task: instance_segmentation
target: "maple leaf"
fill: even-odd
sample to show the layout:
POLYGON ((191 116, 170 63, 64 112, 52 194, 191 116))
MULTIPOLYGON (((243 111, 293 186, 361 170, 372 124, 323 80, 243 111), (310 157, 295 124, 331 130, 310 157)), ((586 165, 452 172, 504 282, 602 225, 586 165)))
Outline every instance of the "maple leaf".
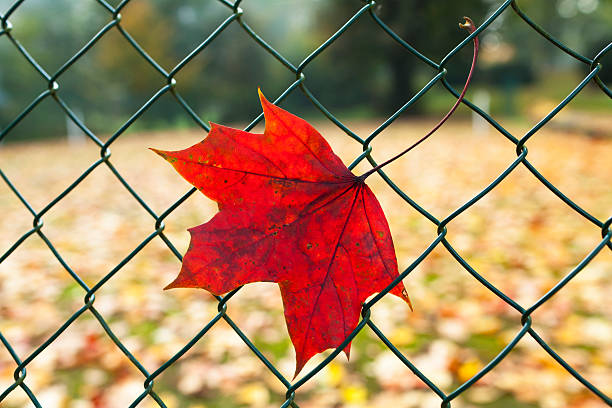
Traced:
MULTIPOLYGON (((255 134, 211 123, 211 129, 204 141, 184 150, 171 152, 152 149, 170 162, 185 179, 218 204, 220 210, 209 222, 190 229, 191 241, 178 277, 165 288, 203 288, 216 295, 221 295, 245 284, 259 281, 279 283, 288 331, 296 352, 296 376, 312 356, 329 348, 338 347, 358 324, 362 304, 369 296, 386 288, 399 274, 392 238, 381 206, 364 181, 350 172, 320 134, 307 122, 267 101, 260 91, 265 120, 264 134, 255 134)), ((411 304, 403 285, 400 281, 390 292, 411 304)), ((350 351, 350 342, 344 350, 348 358, 350 351)))

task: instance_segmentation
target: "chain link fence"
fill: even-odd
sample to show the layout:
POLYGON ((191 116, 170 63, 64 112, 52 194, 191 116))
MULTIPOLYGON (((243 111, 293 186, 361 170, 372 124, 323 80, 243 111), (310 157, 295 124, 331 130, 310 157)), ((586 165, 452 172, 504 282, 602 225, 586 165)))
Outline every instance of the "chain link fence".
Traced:
MULTIPOLYGON (((167 71, 151 57, 121 25, 121 11, 131 0, 124 0, 114 7, 104 0, 96 0, 100 7, 100 13, 107 13, 109 22, 55 72, 49 74, 12 34, 11 16, 25 1, 18 0, 1 16, 0 41, 9 41, 48 85, 19 115, 0 132, 0 140, 10 139, 12 130, 45 100, 53 100, 74 124, 84 132, 99 151, 100 157, 62 192, 39 211, 35 210, 0 167, 0 177, 32 215, 33 226, 16 241, 0 258, 1 263, 31 236, 38 235, 66 271, 83 290, 84 300, 82 307, 65 321, 57 330, 29 355, 18 355, 8 339, 0 332, 0 340, 15 362, 14 383, 0 392, 0 402, 19 387, 25 392, 34 406, 41 406, 35 394, 28 386, 28 366, 72 324, 84 314, 91 313, 117 347, 142 374, 144 382, 142 393, 129 405, 134 408, 149 395, 161 407, 167 406, 155 389, 155 379, 183 356, 219 321, 225 320, 254 354, 286 388, 284 407, 297 407, 296 397, 301 387, 333 360, 361 330, 370 330, 439 398, 442 407, 450 407, 452 401, 495 368, 525 337, 530 336, 562 367, 606 405, 612 406, 612 398, 600 390, 563 359, 533 328, 532 314, 581 272, 603 250, 612 248, 612 217, 605 220, 597 219, 549 182, 528 159, 527 142, 592 81, 608 96, 612 98, 612 91, 597 77, 602 68, 600 60, 612 47, 612 42, 592 57, 581 55, 553 37, 522 11, 517 1, 505 0, 473 33, 458 44, 439 62, 431 60, 409 44, 410 39, 398 36, 376 13, 376 2, 356 3, 355 13, 331 36, 296 66, 272 47, 247 24, 248 16, 240 7, 241 1, 218 0, 227 8, 227 17, 214 31, 171 70, 167 71), (227 304, 238 290, 218 298, 218 313, 176 354, 152 372, 147 370, 113 332, 105 319, 96 308, 96 293, 151 241, 160 238, 179 260, 182 255, 164 233, 164 220, 195 192, 195 188, 179 198, 161 214, 155 213, 113 165, 110 146, 165 94, 170 94, 185 112, 198 126, 207 131, 209 127, 195 112, 177 90, 175 76, 231 25, 238 25, 249 35, 253 42, 265 50, 295 76, 294 80, 274 102, 278 104, 292 92, 301 92, 331 121, 349 137, 361 144, 363 151, 351 165, 351 169, 365 159, 376 166, 371 143, 378 135, 436 84, 440 83, 456 98, 460 94, 447 80, 450 61, 464 47, 469 47, 473 37, 485 31, 503 13, 514 13, 524 21, 526 30, 530 30, 533 36, 540 36, 588 68, 588 73, 575 89, 523 136, 515 136, 478 106, 466 99, 462 102, 483 118, 503 136, 515 145, 516 159, 484 189, 445 218, 438 219, 407 195, 381 169, 378 174, 403 200, 430 221, 437 230, 437 237, 417 259, 400 274, 405 279, 436 247, 443 247, 475 279, 516 311, 516 320, 520 320, 521 328, 499 354, 473 376, 450 393, 445 393, 393 344, 371 318, 370 309, 383 296, 377 296, 362 306, 362 319, 351 335, 319 364, 297 381, 292 382, 284 376, 230 317, 227 304), (540 182, 568 206, 591 223, 594 231, 600 231, 602 239, 582 261, 534 304, 525 308, 486 279, 459 254, 446 239, 448 224, 486 195, 519 166, 524 167, 540 182), (433 70, 432 79, 404 105, 364 139, 347 127, 324 106, 308 88, 308 78, 303 71, 352 25, 360 19, 370 19, 394 41, 433 70), (98 167, 106 167, 154 221, 151 233, 126 257, 93 286, 89 286, 66 262, 54 244, 45 234, 43 223, 45 214, 66 196, 98 167), (104 36, 112 30, 117 30, 129 45, 161 75, 160 89, 110 137, 104 142, 82 122, 61 96, 62 76, 104 36)), ((244 129, 249 131, 262 120, 262 113, 244 129)))

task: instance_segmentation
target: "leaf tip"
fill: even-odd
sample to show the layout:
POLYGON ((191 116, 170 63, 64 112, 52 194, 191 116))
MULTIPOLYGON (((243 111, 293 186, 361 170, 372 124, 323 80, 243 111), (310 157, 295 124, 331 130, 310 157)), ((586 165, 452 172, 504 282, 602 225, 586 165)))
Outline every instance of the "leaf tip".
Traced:
POLYGON ((414 309, 410 299, 407 292, 405 288, 402 288, 401 291, 401 297, 408 305, 411 311, 414 312, 414 309))
POLYGON ((262 107, 264 108, 264 114, 265 112, 265 108, 273 104, 271 104, 264 95, 259 86, 258 89, 258 93, 262 107))
POLYGON ((407 303, 412 313, 413 311, 414 313, 414 308, 412 304, 410 299, 409 299, 407 295, 405 299, 405 300, 407 303))
POLYGON ((177 280, 174 280, 174 281, 164 287, 163 290, 167 290, 176 288, 178 287, 176 283, 177 280))
POLYGON ((167 160, 169 159, 169 153, 168 151, 160 150, 155 148, 149 147, 149 149, 157 154, 167 160))
POLYGON ((303 367, 304 367, 305 363, 306 362, 299 362, 299 360, 296 364, 296 367, 294 375, 292 379, 293 382, 298 376, 303 367))
POLYGON ((186 280, 184 274, 183 268, 181 268, 181 270, 177 277, 170 283, 163 288, 163 290, 178 288, 196 287, 198 286, 190 285, 186 280))
POLYGON ((400 282, 400 284, 396 286, 389 292, 405 301, 408 305, 411 311, 415 311, 414 310, 412 303, 404 286, 400 282))

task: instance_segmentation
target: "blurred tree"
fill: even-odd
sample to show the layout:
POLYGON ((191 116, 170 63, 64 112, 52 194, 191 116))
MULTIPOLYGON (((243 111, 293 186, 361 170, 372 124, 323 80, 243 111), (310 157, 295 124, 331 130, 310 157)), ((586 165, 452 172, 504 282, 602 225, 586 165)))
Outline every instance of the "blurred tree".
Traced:
MULTIPOLYGON (((9 20, 13 26, 11 35, 25 47, 27 51, 47 73, 52 74, 75 52, 83 45, 82 41, 87 36, 92 24, 88 14, 81 7, 68 0, 56 0, 51 8, 41 0, 22 4, 13 14, 9 20)), ((46 81, 27 61, 6 36, 0 36, 0 129, 4 129, 11 122, 40 94, 47 89, 46 81)), ((65 120, 59 108, 48 100, 39 104, 31 115, 36 120, 22 120, 5 140, 10 141, 25 139, 65 135, 65 120)), ((10 6, 6 3, 0 12, 4 12, 10 6)))
MULTIPOLYGON (((335 113, 347 111, 362 115, 387 115, 399 108, 437 72, 388 37, 366 12, 335 42, 306 67, 307 85, 323 103, 335 113)), ((293 79, 292 74, 252 40, 234 21, 223 33, 176 75, 178 90, 202 119, 227 122, 251 120, 260 110, 253 90, 260 85, 271 97, 286 88, 293 79)), ((149 65, 114 28, 60 77, 60 94, 70 106, 83 113, 87 125, 98 134, 112 133, 165 83, 165 79, 149 65)), ((231 10, 217 1, 185 0, 131 0, 122 11, 121 26, 168 72, 205 39, 231 14, 231 10)), ((562 52, 536 33, 509 8, 481 35, 482 51, 474 83, 499 88, 517 87, 554 71, 586 72, 588 67, 562 52)), ((51 75, 110 21, 111 15, 98 2, 76 2, 69 0, 32 0, 22 3, 10 18, 13 28, 11 33, 51 75)), ((296 65, 338 29, 366 3, 359 0, 292 2, 252 0, 243 4, 244 18, 258 34, 296 65)), ((380 0, 373 11, 406 41, 432 60, 439 61, 467 34, 456 26, 463 15, 471 16, 478 25, 501 4, 502 0, 441 0, 434 2, 418 0, 380 0)), ((573 49, 591 58, 607 45, 612 19, 612 2, 599 0, 561 0, 534 2, 519 0, 519 4, 531 18, 573 49)), ((47 84, 5 36, 0 36, 0 128, 6 127, 37 95, 47 89, 47 84)), ((38 106, 35 111, 14 129, 6 140, 65 135, 65 117, 50 98, 38 106)), ((191 123, 170 96, 163 96, 136 124, 140 129, 191 123)), ((463 83, 472 56, 469 45, 449 61, 447 79, 458 87, 463 83)), ((285 106, 303 114, 314 108, 305 99, 291 97, 285 106)), ((603 58, 604 69, 599 76, 610 84, 612 80, 611 53, 603 58)), ((418 103, 408 113, 418 112, 425 104, 418 103)), ((11 2, 5 2, 0 11, 5 11, 11 2)))
MULTIPOLYGON (((172 40, 175 34, 175 27, 164 14, 160 13, 155 5, 149 1, 136 0, 129 3, 122 13, 122 20, 120 24, 157 63, 167 70, 172 68, 174 60, 172 53, 172 40)), ((112 41, 102 41, 95 49, 96 60, 102 69, 111 71, 118 76, 136 97, 149 95, 151 82, 158 84, 163 81, 163 76, 152 70, 135 72, 133 68, 141 63, 142 57, 126 42, 118 36, 114 36, 112 41)))
MULTIPOLYGON (((381 114, 388 114, 403 105, 435 72, 400 46, 378 27, 365 14, 344 35, 323 54, 321 59, 319 93, 324 100, 342 106, 354 104, 368 104, 381 114)), ((482 52, 477 67, 476 81, 496 87, 513 88, 533 81, 538 75, 546 75, 552 70, 588 70, 588 66, 577 62, 534 31, 509 8, 481 35, 482 52)), ((373 11, 403 39, 432 60, 439 62, 465 35, 456 25, 463 15, 469 16, 479 25, 503 2, 495 0, 444 0, 433 2, 414 0, 381 0, 373 11)), ((535 22, 570 47, 591 58, 606 46, 609 40, 609 28, 612 21, 612 2, 601 2, 597 0, 558 0, 545 2, 518 1, 519 5, 535 22)), ((323 5, 319 10, 319 28, 330 35, 365 3, 355 0, 339 0, 323 5)), ((447 79, 459 87, 463 83, 471 55, 470 47, 466 47, 449 61, 447 79)), ((612 77, 611 70, 604 70, 599 76, 605 79, 612 77)), ((417 104, 407 113, 417 113, 421 105, 417 104)))
MULTIPOLYGON (((326 89, 349 90, 345 95, 346 99, 338 102, 349 103, 355 100, 350 91, 359 92, 365 88, 365 92, 374 103, 375 110, 387 114, 401 107, 423 84, 418 82, 418 73, 427 72, 429 77, 435 76, 435 70, 423 63, 398 44, 374 23, 368 15, 363 15, 359 21, 350 28, 345 41, 340 41, 329 48, 328 69, 340 73, 325 78, 327 82, 326 89), (330 77, 335 84, 329 84, 330 77)), ((452 49, 466 34, 457 27, 463 15, 467 15, 477 21, 485 17, 489 8, 488 2, 484 0, 467 0, 459 2, 452 0, 429 2, 417 0, 383 0, 375 7, 375 13, 403 39, 425 55, 435 61, 440 61, 444 54, 452 49)), ((339 0, 321 7, 321 26, 331 33, 345 21, 345 17, 357 11, 363 3, 353 0, 339 0)), ((468 51, 461 53, 453 59, 453 66, 466 68, 450 69, 448 76, 451 81, 459 83, 463 80, 469 63, 470 55, 468 51)), ((335 97, 342 98, 343 94, 335 97)))

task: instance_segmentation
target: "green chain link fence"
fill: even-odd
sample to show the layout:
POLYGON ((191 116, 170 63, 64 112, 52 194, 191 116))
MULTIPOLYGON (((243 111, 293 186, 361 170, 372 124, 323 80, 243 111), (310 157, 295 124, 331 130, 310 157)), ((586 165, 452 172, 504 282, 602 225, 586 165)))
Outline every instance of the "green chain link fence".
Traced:
MULTIPOLYGON (((367 326, 430 390, 439 396, 442 407, 450 407, 452 401, 497 366, 526 335, 530 336, 561 366, 607 405, 612 407, 612 400, 564 360, 533 328, 531 315, 585 268, 606 246, 612 250, 612 217, 602 221, 584 210, 546 179, 528 160, 527 141, 569 103, 590 81, 594 81, 605 94, 612 98, 612 91, 597 77, 602 68, 600 60, 612 47, 611 42, 592 58, 581 55, 553 37, 526 15, 514 0, 505 1, 469 36, 462 41, 439 62, 431 60, 410 45, 410 38, 402 39, 376 15, 376 2, 356 3, 356 12, 343 26, 296 66, 272 47, 246 23, 247 16, 240 7, 240 1, 217 0, 228 8, 227 18, 203 41, 169 72, 160 66, 130 35, 121 25, 121 11, 131 0, 124 0, 115 8, 104 0, 96 0, 110 21, 54 73, 49 74, 11 33, 10 17, 25 1, 18 0, 1 16, 0 41, 10 41, 35 70, 44 78, 48 85, 0 134, 0 141, 10 136, 12 129, 23 120, 45 99, 53 99, 65 113, 98 147, 101 157, 40 211, 34 209, 0 168, 0 176, 33 216, 33 227, 19 238, 0 258, 1 263, 30 236, 37 234, 69 274, 84 291, 84 305, 68 319, 42 344, 27 356, 19 356, 9 341, 0 332, 0 340, 15 362, 14 383, 0 393, 0 403, 19 386, 37 408, 41 406, 36 396, 27 385, 27 368, 54 340, 83 314, 90 313, 96 318, 108 336, 142 374, 144 379, 143 391, 129 406, 134 407, 149 395, 162 407, 167 407, 155 390, 155 379, 190 350, 220 320, 225 320, 257 357, 287 389, 283 407, 296 406, 295 397, 300 388, 335 358, 350 341, 367 326), (447 80, 447 66, 452 57, 471 42, 472 38, 486 30, 503 13, 516 13, 536 36, 541 36, 588 68, 588 73, 575 89, 524 135, 516 137, 480 108, 466 99, 462 102, 491 124, 500 134, 515 144, 517 158, 495 180, 466 203, 442 220, 436 218, 407 195, 381 169, 378 173, 399 196, 436 226, 438 236, 417 259, 401 273, 395 283, 407 276, 438 246, 443 246, 470 275, 514 309, 522 327, 502 350, 474 376, 449 393, 444 392, 415 366, 385 335, 370 318, 370 308, 386 294, 381 293, 362 306, 362 319, 358 326, 344 342, 312 370, 294 383, 285 378, 227 314, 228 302, 240 288, 218 299, 218 313, 177 353, 153 372, 147 370, 113 332, 95 306, 96 292, 115 275, 152 240, 159 237, 180 260, 181 254, 164 234, 164 220, 197 190, 192 188, 161 214, 156 214, 122 176, 112 164, 110 146, 164 94, 171 94, 189 117, 207 132, 209 127, 177 92, 175 77, 192 59, 202 52, 230 25, 239 25, 254 42, 283 64, 295 77, 295 81, 274 101, 279 104, 288 94, 300 90, 331 121, 349 136, 363 146, 363 153, 351 164, 350 169, 366 158, 375 167, 370 143, 401 114, 439 82, 456 98, 460 94, 447 80), (593 224, 593 228, 601 232, 602 239, 580 263, 534 304, 526 309, 488 281, 461 256, 446 239, 448 224, 486 195, 519 166, 523 166, 568 206, 593 224), (320 103, 307 86, 308 80, 303 70, 359 19, 373 20, 390 38, 431 68, 433 76, 425 86, 367 137, 363 139, 342 123, 320 103), (106 166, 131 195, 154 219, 154 230, 134 250, 92 287, 88 286, 66 262, 43 230, 43 216, 99 166, 106 166), (161 88, 105 142, 101 141, 74 113, 61 96, 61 77, 104 36, 113 29, 118 30, 124 38, 166 81, 160 81, 161 88)), ((262 113, 244 129, 253 129, 262 119, 262 113)))

